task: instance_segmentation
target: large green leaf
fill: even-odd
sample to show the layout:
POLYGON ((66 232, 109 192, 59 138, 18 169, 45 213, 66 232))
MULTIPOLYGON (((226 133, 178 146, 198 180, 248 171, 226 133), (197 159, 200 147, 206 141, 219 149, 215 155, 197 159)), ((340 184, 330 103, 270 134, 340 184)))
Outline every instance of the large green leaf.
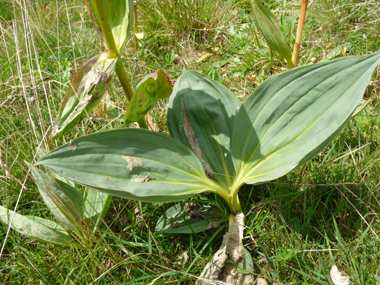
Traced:
POLYGON ((240 185, 244 182, 254 184, 274 179, 281 176, 310 159, 322 150, 339 132, 344 126, 360 101, 375 69, 380 62, 380 53, 361 57, 349 57, 319 64, 297 68, 274 76, 267 80, 248 97, 238 112, 235 122, 232 144, 232 151, 235 164, 238 170, 236 185, 240 185))
POLYGON ((53 140, 62 136, 69 131, 83 118, 99 103, 110 84, 116 68, 117 58, 108 58, 108 53, 103 53, 92 58, 83 65, 74 75, 71 80, 70 84, 62 101, 59 111, 58 117, 52 132, 53 140))
POLYGON ((87 219, 87 223, 89 227, 95 229, 99 223, 105 216, 107 212, 112 200, 112 196, 86 187, 85 198, 85 210, 84 215, 87 219))
MULTIPOLYGON (((133 14, 133 0, 108 0, 104 2, 108 18, 116 46, 119 52, 128 38, 131 29, 133 24, 134 15, 133 14)), ((103 32, 99 31, 100 24, 101 20, 99 17, 99 13, 96 8, 94 4, 95 0, 88 0, 89 2, 87 5, 89 8, 87 8, 92 22, 100 35, 103 39, 103 32), (90 13, 89 10, 90 7, 92 11, 90 13)))
POLYGON ((185 146, 169 136, 141 129, 120 129, 94 134, 76 139, 73 143, 76 147, 73 152, 68 144, 50 153, 36 163, 47 166, 56 174, 67 177, 79 183, 109 194, 142 201, 157 202, 167 202, 181 200, 206 191, 222 191, 205 174, 201 163, 193 152, 185 146))
POLYGON ((14 217, 11 226, 11 227, 18 232, 24 235, 36 238, 52 243, 60 245, 69 246, 72 244, 74 244, 69 235, 64 229, 57 224, 52 221, 41 218, 35 217, 29 217, 21 215, 1 206, 0 207, 0 219, 8 226, 14 213, 14 217))
POLYGON ((166 74, 162 70, 158 70, 155 72, 147 75, 142 79, 138 85, 134 94, 130 102, 127 110, 124 117, 124 123, 127 127, 130 123, 135 122, 144 117, 147 113, 152 107, 154 103, 161 99, 168 98, 171 94, 173 89, 170 80, 166 74))
POLYGON ((241 104, 234 94, 221 84, 199 74, 194 72, 187 71, 183 71, 180 77, 177 81, 174 87, 173 94, 170 99, 168 111, 169 130, 172 136, 192 149, 200 157, 206 171, 210 177, 213 176, 213 178, 226 188, 232 183, 235 172, 231 157, 230 144, 235 117, 241 104))
POLYGON ((281 29, 274 16, 265 6, 261 5, 260 0, 251 0, 253 11, 255 23, 260 32, 268 43, 269 48, 279 53, 283 57, 285 58, 288 64, 289 68, 295 67, 292 61, 292 54, 291 50, 289 46, 284 39, 281 33, 281 29))
POLYGON ((76 230, 75 224, 81 221, 83 217, 84 200, 82 195, 79 191, 60 180, 54 178, 47 172, 40 171, 31 164, 26 162, 37 185, 40 193, 44 201, 56 218, 62 222, 71 229, 76 230))

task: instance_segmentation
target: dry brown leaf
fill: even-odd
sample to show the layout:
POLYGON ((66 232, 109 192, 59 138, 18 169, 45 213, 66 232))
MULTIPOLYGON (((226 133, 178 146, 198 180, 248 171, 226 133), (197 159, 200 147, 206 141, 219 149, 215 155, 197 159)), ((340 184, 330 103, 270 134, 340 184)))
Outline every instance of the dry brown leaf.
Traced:
POLYGON ((350 278, 347 274, 342 271, 339 270, 335 264, 331 267, 330 274, 330 276, 334 285, 349 285, 350 283, 350 278))
POLYGON ((260 285, 268 285, 267 281, 263 278, 259 277, 257 280, 257 283, 255 284, 260 285))
POLYGON ((233 222, 230 225, 228 233, 224 236, 222 244, 220 248, 213 256, 211 262, 206 265, 204 272, 204 277, 208 281, 204 281, 200 284, 205 285, 212 284, 211 280, 226 282, 228 284, 237 284, 248 285, 253 284, 254 281, 253 276, 244 274, 237 272, 235 267, 231 263, 224 265, 227 259, 232 260, 234 263, 239 264, 243 257, 243 247, 242 243, 244 224, 244 214, 240 212, 234 216, 233 222))
POLYGON ((151 114, 149 113, 148 113, 145 118, 146 118, 147 124, 148 122, 149 129, 155 132, 158 132, 159 130, 151 114))

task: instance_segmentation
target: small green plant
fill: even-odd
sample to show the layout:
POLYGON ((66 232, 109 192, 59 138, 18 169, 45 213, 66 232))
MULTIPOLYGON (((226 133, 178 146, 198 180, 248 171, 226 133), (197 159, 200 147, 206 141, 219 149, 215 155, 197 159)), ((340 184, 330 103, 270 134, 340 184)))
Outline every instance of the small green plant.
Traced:
POLYGON ((292 55, 291 50, 289 46, 284 39, 282 35, 280 26, 272 13, 264 6, 257 0, 252 0, 252 9, 254 16, 254 20, 256 25, 258 29, 265 39, 272 53, 276 52, 282 56, 287 61, 289 69, 294 67, 292 59, 292 55))
POLYGON ((32 165, 27 163, 33 177, 38 186, 39 191, 44 201, 58 222, 35 216, 26 216, 19 214, 0 206, 0 218, 5 224, 10 225, 15 230, 24 235, 36 238, 47 242, 64 246, 74 246, 81 249, 92 248, 94 239, 94 231, 107 212, 113 196, 86 188, 83 194, 78 190, 73 182, 44 170, 40 171, 32 165))
MULTIPOLYGON (((293 54, 288 44, 285 40, 281 32, 281 29, 274 15, 264 6, 257 0, 251 0, 253 11, 255 23, 258 29, 265 39, 268 45, 271 50, 271 56, 273 57, 273 52, 277 52, 282 57, 286 60, 289 68, 292 68, 298 64, 298 58, 299 52, 306 12, 307 4, 307 0, 302 0, 301 9, 297 32, 294 47, 293 54)), ((289 41, 289 35, 288 38, 289 41)))
MULTIPOLYGON (((221 84, 194 72, 184 71, 176 83, 169 104, 168 117, 170 136, 142 129, 122 129, 103 132, 75 139, 76 150, 71 150, 67 144, 48 154, 35 164, 47 167, 54 173, 101 192, 126 198, 149 202, 171 202, 184 200, 200 193, 214 193, 222 197, 231 213, 229 220, 230 228, 220 249, 201 275, 213 280, 222 280, 235 284, 251 278, 248 273, 252 272, 252 259, 242 245, 244 218, 238 194, 240 188, 245 184, 255 185, 278 178, 311 159, 329 144, 343 128, 355 111, 376 67, 380 64, 380 54, 358 57, 347 57, 333 61, 293 69, 274 76, 264 82, 241 104, 234 94, 221 84), (236 274, 230 274, 232 267, 242 269, 236 274)), ((212 227, 211 223, 223 221, 222 217, 211 210, 180 205, 170 209, 159 221, 158 230, 162 232, 200 232, 212 227), (200 225, 196 216, 208 217, 208 222, 200 225), (178 217, 182 217, 181 224, 178 217)))

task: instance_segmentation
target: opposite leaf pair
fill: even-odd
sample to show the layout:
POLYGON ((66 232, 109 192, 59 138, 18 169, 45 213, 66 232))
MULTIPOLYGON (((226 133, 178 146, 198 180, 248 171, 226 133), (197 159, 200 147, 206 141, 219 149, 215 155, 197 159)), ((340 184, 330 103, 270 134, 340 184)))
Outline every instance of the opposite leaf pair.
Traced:
POLYGON ((54 151, 38 161, 36 165, 45 165, 58 175, 66 177, 84 185, 109 194, 147 202, 169 202, 183 200, 201 192, 217 193, 225 200, 232 213, 241 211, 238 195, 239 188, 244 184, 257 184, 272 180, 282 176, 310 159, 327 146, 342 129, 358 105, 375 69, 380 62, 380 53, 361 57, 348 57, 334 61, 297 68, 274 76, 263 83, 241 104, 227 88, 220 84, 193 72, 184 71, 176 83, 170 100, 168 117, 170 133, 173 137, 141 129, 130 129, 114 130, 75 139, 76 151, 70 151, 66 145, 54 151), (138 158, 141 164, 129 169, 125 156, 138 158), (141 181, 132 178, 136 177, 149 178, 141 181))

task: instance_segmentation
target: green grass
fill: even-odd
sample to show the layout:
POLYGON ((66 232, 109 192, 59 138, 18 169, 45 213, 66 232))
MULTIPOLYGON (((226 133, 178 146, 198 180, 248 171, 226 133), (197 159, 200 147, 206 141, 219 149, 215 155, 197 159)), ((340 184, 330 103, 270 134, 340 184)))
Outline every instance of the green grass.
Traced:
MULTIPOLYGON (((277 180, 257 186, 245 186, 240 192, 246 218, 245 245, 254 258, 256 273, 271 282, 281 282, 285 284, 332 284, 329 275, 330 266, 335 263, 351 277, 351 284, 380 284, 380 163, 380 91, 380 81, 377 71, 364 97, 375 101, 349 122, 342 133, 322 153, 306 164, 277 180)), ((52 218, 29 175, 24 161, 33 161, 40 146, 51 150, 76 137, 102 130, 122 127, 120 120, 107 116, 84 121, 56 143, 50 142, 51 120, 55 120, 58 109, 71 75, 88 59, 104 50, 86 14, 83 3, 78 0, 56 1, 36 1, 32 4, 27 1, 0 1, 0 146, 2 161, 17 180, 6 176, 5 168, 0 167, 0 204, 13 210, 24 184, 17 209, 19 213, 47 218, 52 218)), ((155 284, 195 284, 197 276, 221 243, 227 225, 197 235, 165 236, 154 232, 155 224, 162 213, 173 204, 149 204, 115 198, 99 232, 94 250, 85 251, 55 246, 22 236, 11 229, 0 264, 0 279, 4 284, 148 284, 156 279, 155 284), (185 250, 189 255, 189 262, 183 267, 174 263, 185 250)), ((256 31, 248 2, 207 0, 197 1, 198 5, 190 5, 190 1, 140 1, 141 7, 138 30, 145 35, 136 54, 131 41, 123 55, 124 62, 131 79, 135 68, 133 56, 139 57, 133 86, 146 74, 162 68, 174 83, 183 68, 199 72, 222 82, 242 101, 266 79, 287 65, 277 55, 272 62, 264 40, 256 31), (208 52, 208 57, 200 60, 208 52)), ((365 55, 379 50, 380 5, 378 1, 335 1, 312 1, 308 10, 300 56, 300 65, 308 64, 314 56, 319 62, 337 46, 348 43, 347 55, 365 55)), ((281 21, 284 34, 293 45, 300 1, 273 1, 264 1, 281 21)), ((167 102, 159 102, 151 112, 162 132, 167 133, 165 110, 167 102)), ((124 109, 122 88, 116 82, 109 88, 110 102, 114 108, 124 109)), ((4 241, 7 227, 0 223, 0 244, 4 241)), ((216 197, 206 196, 222 207, 223 202, 216 197)))

